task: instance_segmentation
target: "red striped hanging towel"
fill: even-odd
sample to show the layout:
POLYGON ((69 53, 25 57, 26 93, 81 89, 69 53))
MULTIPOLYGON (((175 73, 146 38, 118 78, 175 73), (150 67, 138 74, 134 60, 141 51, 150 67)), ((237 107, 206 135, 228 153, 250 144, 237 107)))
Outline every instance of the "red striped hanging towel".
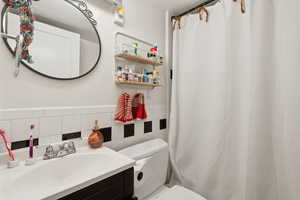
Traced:
POLYGON ((117 106, 115 114, 115 121, 125 122, 129 122, 133 120, 132 111, 132 99, 128 93, 125 93, 121 94, 118 100, 117 106))

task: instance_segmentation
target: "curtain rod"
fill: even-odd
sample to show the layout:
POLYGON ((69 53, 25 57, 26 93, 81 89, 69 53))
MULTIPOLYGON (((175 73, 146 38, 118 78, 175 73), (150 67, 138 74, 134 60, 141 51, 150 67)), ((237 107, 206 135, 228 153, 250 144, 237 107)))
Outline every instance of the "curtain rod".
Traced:
POLYGON ((172 19, 176 17, 181 17, 186 15, 190 13, 199 8, 215 3, 219 1, 220 0, 208 0, 200 4, 195 7, 188 10, 176 16, 173 16, 172 19))

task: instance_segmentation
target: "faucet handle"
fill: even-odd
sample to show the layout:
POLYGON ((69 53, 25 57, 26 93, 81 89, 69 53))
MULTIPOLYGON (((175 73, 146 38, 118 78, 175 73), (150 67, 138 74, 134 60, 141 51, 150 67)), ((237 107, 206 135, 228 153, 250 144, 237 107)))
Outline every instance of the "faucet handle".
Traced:
POLYGON ((55 153, 54 148, 52 145, 48 145, 46 148, 45 155, 44 153, 44 158, 42 159, 46 160, 51 159, 55 157, 55 153))
POLYGON ((76 153, 76 150, 75 143, 72 141, 68 142, 67 141, 66 145, 68 153, 73 154, 71 153, 76 153))

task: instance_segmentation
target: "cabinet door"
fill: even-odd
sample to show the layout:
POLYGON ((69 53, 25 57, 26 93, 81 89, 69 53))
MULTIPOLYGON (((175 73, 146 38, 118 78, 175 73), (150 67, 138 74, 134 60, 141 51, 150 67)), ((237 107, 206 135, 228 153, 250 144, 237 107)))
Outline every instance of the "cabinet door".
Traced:
POLYGON ((124 200, 123 195, 123 183, 121 182, 119 183, 114 185, 110 187, 98 192, 96 192, 92 195, 84 199, 85 200, 124 200))
POLYGON ((61 200, 131 200, 131 199, 133 195, 133 191, 134 175, 133 168, 130 169, 118 174, 101 181, 69 195, 65 197, 58 199, 61 200))
POLYGON ((130 169, 125 171, 124 174, 124 198, 122 199, 127 200, 131 200, 133 196, 134 192, 134 169, 132 168, 130 169))

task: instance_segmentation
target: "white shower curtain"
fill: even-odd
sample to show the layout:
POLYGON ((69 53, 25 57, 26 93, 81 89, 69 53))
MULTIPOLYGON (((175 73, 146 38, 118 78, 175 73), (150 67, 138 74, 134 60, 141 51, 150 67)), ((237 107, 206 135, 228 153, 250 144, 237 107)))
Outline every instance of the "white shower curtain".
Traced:
POLYGON ((172 161, 176 179, 185 186, 196 191, 204 196, 209 200, 300 200, 300 10, 300 0, 246 0, 247 11, 245 14, 241 14, 239 4, 229 0, 225 0, 208 9, 210 14, 209 22, 200 21, 198 15, 185 16, 181 21, 181 29, 176 29, 174 33, 174 76, 172 92, 172 102, 170 126, 170 148, 172 161))

